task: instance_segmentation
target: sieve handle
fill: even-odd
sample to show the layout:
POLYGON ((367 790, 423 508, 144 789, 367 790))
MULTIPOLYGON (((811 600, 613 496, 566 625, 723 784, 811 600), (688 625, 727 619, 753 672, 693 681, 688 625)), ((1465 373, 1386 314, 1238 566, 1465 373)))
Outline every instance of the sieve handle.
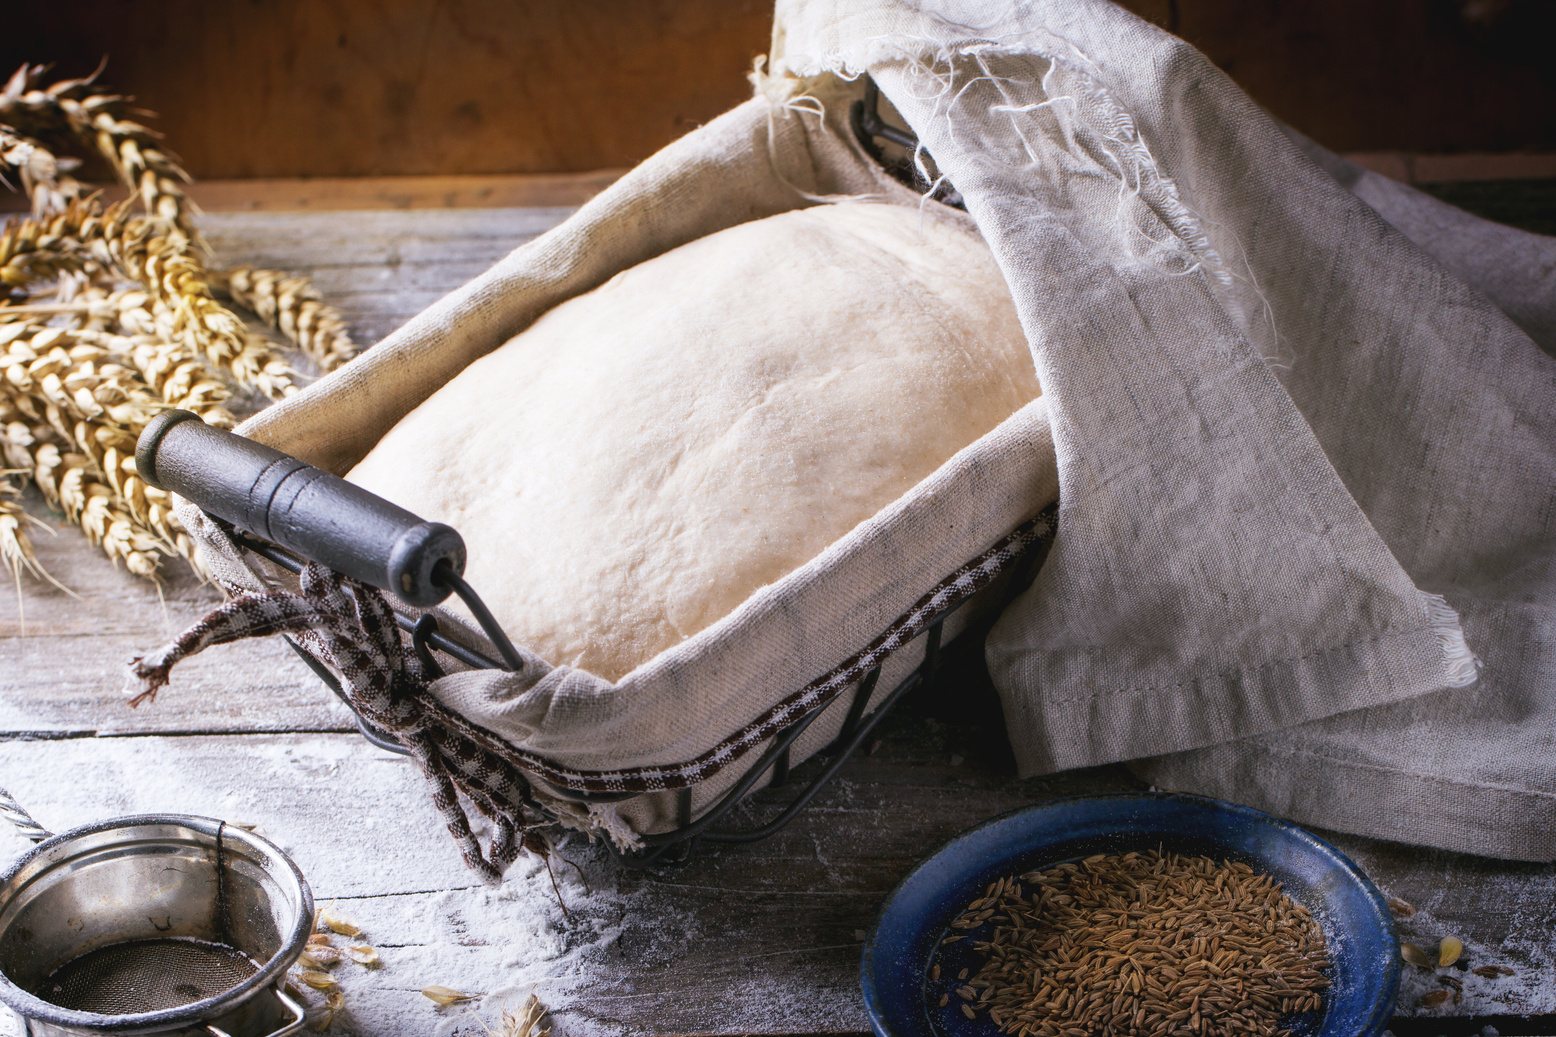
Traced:
MULTIPOLYGON (((293 1018, 279 1029, 273 1031, 265 1037, 285 1037, 298 1031, 303 1025, 307 1012, 300 1003, 293 999, 278 985, 272 991, 284 1007, 291 1013, 293 1018)), ((208 1023, 205 1030, 213 1037, 232 1037, 226 1031, 208 1023)))
POLYGON ((0 788, 0 813, 25 837, 35 843, 40 843, 50 838, 52 834, 39 825, 4 788, 0 788))
POLYGON ((462 576, 467 555, 461 536, 448 525, 427 521, 363 489, 274 449, 206 424, 189 411, 169 410, 150 421, 138 439, 135 467, 146 483, 183 497, 212 515, 336 571, 389 592, 411 606, 428 607, 442 602, 455 586, 445 575, 462 576))

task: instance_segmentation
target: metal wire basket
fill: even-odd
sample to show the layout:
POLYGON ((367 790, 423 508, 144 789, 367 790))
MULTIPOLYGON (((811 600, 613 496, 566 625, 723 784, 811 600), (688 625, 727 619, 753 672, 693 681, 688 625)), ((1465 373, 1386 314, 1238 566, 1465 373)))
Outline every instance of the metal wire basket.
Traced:
MULTIPOLYGON (((947 621, 969 605, 970 598, 931 617, 922 635, 924 658, 871 709, 882 668, 874 665, 855 686, 840 732, 811 757, 824 763, 785 803, 759 824, 739 829, 720 825, 767 777, 766 789, 790 785, 792 745, 832 704, 820 705, 785 727, 715 804, 692 820, 692 787, 677 790, 677 826, 669 832, 641 835, 643 850, 617 855, 622 861, 643 867, 679 853, 689 856, 698 841, 731 844, 754 842, 776 833, 815 797, 902 698, 937 675, 943 661, 943 634, 947 621)), ((432 653, 442 653, 468 666, 489 669, 518 669, 495 657, 513 652, 512 645, 493 621, 493 650, 488 654, 443 636, 433 615, 396 613, 401 627, 426 666, 439 667, 432 653)), ((1031 526, 1044 530, 1011 571, 1000 606, 991 611, 995 615, 1030 583, 1052 542, 1057 505, 1048 507, 1031 526)), ((301 572, 303 559, 273 544, 235 531, 236 543, 294 574, 301 572)), ((336 676, 289 638, 291 647, 344 704, 351 706, 336 676)), ((612 802, 630 797, 634 793, 583 793, 549 784, 548 792, 583 804, 612 802)), ((358 715, 358 729, 371 743, 390 752, 405 754, 408 750, 358 715)), ((960 636, 982 641, 988 622, 966 628, 960 636)), ((467 585, 460 595, 468 607, 481 602, 467 585)), ((550 814, 543 805, 531 800, 530 805, 541 813, 550 814)))
MULTIPOLYGON (((476 593, 463 579, 464 542, 451 527, 427 522, 354 485, 265 446, 204 424, 193 414, 171 410, 149 424, 138 445, 137 464, 145 480, 192 501, 220 524, 235 545, 295 575, 313 561, 397 597, 395 621, 428 675, 445 673, 440 657, 477 669, 522 671, 524 660, 476 593), (452 593, 463 601, 485 634, 488 645, 476 648, 444 634, 432 613, 415 611, 438 603, 452 593)), ((772 736, 765 749, 709 808, 692 818, 692 787, 679 788, 676 825, 671 831, 641 835, 641 848, 622 859, 645 865, 675 853, 689 853, 696 842, 739 843, 761 839, 778 830, 813 798, 903 696, 936 673, 947 624, 975 599, 965 594, 946 607, 918 617, 911 635, 894 639, 895 651, 922 644, 923 659, 870 709, 889 649, 869 656, 870 665, 857 673, 840 731, 818 754, 826 762, 775 815, 750 828, 725 827, 720 824, 766 775, 772 787, 788 784, 794 742, 836 702, 829 698, 792 719, 772 736)), ((1028 585, 1053 536, 1053 507, 1005 538, 1023 549, 1004 552, 1008 562, 1000 574, 1007 600, 1028 585)), ((587 805, 621 801, 638 793, 582 792, 547 783, 546 794, 587 805)), ((389 752, 406 753, 401 742, 359 715, 358 726, 370 741, 389 752)), ((292 646, 327 686, 350 705, 337 676, 294 642, 292 646)), ((520 790, 526 806, 540 816, 556 817, 529 784, 520 790)), ((980 638, 983 631, 972 626, 967 633, 980 638)))
MULTIPOLYGON (((426 672, 436 678, 445 672, 440 657, 474 669, 522 671, 524 660, 475 591, 462 578, 466 552, 459 534, 443 524, 426 522, 364 490, 270 448, 205 425, 186 412, 169 412, 150 423, 140 439, 136 463, 144 480, 196 503, 224 529, 232 543, 296 576, 310 561, 390 593, 397 599, 396 622, 426 672), (434 615, 419 610, 441 603, 450 593, 459 596, 486 636, 487 645, 475 648, 443 633, 434 615)), ((697 843, 749 843, 777 832, 820 791, 902 697, 934 675, 940 666, 948 621, 961 624, 965 635, 981 639, 987 628, 960 615, 974 598, 963 594, 945 607, 917 617, 910 637, 888 630, 876 642, 892 644, 848 677, 853 686, 838 734, 811 756, 821 763, 790 799, 758 823, 745 827, 728 826, 729 815, 766 777, 766 788, 789 785, 794 743, 838 701, 829 698, 787 722, 766 741, 766 747, 710 806, 694 818, 691 785, 677 789, 676 824, 670 831, 641 835, 641 850, 619 855, 629 863, 644 865, 691 852, 697 843), (886 656, 908 648, 922 646, 922 660, 882 696, 877 694, 886 656)), ((855 104, 850 119, 864 149, 902 181, 930 191, 944 204, 960 207, 960 196, 942 180, 928 185, 920 172, 933 167, 909 132, 887 125, 877 113, 878 92, 867 82, 865 99, 855 104), (873 141, 878 137, 910 151, 916 160, 887 159, 873 141)), ((999 579, 1006 599, 991 615, 1029 584, 1052 542, 1056 505, 1007 536, 999 579)), ((620 802, 639 792, 586 792, 546 783, 546 795, 586 805, 620 802)), ((335 674, 289 637, 293 649, 348 706, 352 705, 335 674)), ((358 714, 358 728, 374 744, 390 752, 407 753, 400 741, 358 714)), ((556 817, 528 783, 521 791, 527 808, 544 817, 556 817)))

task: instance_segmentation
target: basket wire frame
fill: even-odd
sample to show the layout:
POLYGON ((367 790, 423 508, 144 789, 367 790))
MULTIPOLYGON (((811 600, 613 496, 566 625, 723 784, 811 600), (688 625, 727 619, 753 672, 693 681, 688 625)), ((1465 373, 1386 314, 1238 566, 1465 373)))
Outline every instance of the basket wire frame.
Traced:
MULTIPOLYGON (((940 665, 945 622, 971 601, 967 598, 932 617, 921 634, 903 648, 922 641, 925 654, 921 662, 870 710, 881 675, 880 665, 872 669, 855 685, 841 729, 831 741, 812 755, 826 762, 775 814, 752 828, 720 827, 720 823, 770 774, 765 788, 777 788, 789 784, 793 744, 836 700, 819 705, 774 735, 767 747, 734 784, 694 820, 691 786, 677 790, 676 827, 667 832, 641 835, 642 849, 626 852, 611 850, 623 863, 638 866, 689 858, 698 843, 731 844, 754 842, 776 833, 819 793, 902 697, 934 676, 940 665)), ((396 622, 429 672, 438 676, 445 672, 432 653, 439 652, 466 666, 479 669, 510 669, 500 651, 489 654, 443 635, 436 618, 428 612, 415 617, 395 609, 396 622)), ((1029 586, 1052 541, 1057 506, 1050 506, 1042 515, 1050 531, 1029 547, 1011 569, 1003 605, 1029 586)), ((294 575, 302 572, 304 560, 276 545, 229 527, 229 534, 237 546, 261 556, 294 575)), ((588 805, 618 802, 642 793, 583 793, 546 784, 548 794, 588 805)), ((286 641, 320 679, 349 707, 339 679, 331 670, 287 636, 286 641)), ((407 756, 407 748, 357 715, 357 727, 368 741, 386 751, 407 756)), ((556 816, 526 788, 523 805, 550 819, 556 816)), ((982 638, 991 620, 960 635, 982 638)), ((467 585, 460 598, 480 600, 467 585)))

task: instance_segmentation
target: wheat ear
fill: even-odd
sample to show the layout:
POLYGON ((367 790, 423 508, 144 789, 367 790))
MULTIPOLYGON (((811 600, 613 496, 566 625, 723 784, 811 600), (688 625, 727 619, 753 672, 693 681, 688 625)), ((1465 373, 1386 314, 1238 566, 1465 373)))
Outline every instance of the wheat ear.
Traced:
POLYGON ((29 524, 44 528, 44 524, 25 512, 20 503, 21 488, 12 480, 15 475, 28 473, 0 471, 0 560, 11 572, 17 588, 19 613, 21 608, 21 578, 24 571, 33 577, 49 583, 68 594, 74 594, 49 573, 40 563, 27 530, 29 524))
POLYGON ((114 491, 104 483, 90 457, 61 447, 56 431, 46 421, 29 426, 31 446, 12 450, 29 456, 31 477, 50 504, 64 512, 69 520, 81 526, 92 542, 100 547, 115 564, 123 560, 128 570, 137 575, 154 579, 160 564, 159 555, 173 553, 177 548, 135 520, 116 499, 114 491))
POLYGON ((0 91, 0 120, 33 138, 54 142, 67 137, 98 151, 113 167, 120 178, 141 201, 147 214, 173 223, 194 241, 201 241, 193 218, 199 213, 181 187, 191 179, 174 158, 160 147, 161 134, 127 117, 131 98, 95 90, 95 81, 101 69, 82 79, 62 80, 45 88, 39 86, 47 67, 23 65, 0 91))
POLYGON ((132 370, 114 362, 115 354, 91 333, 35 325, 12 324, 0 326, 4 352, 0 354, 0 391, 8 395, 11 411, 28 420, 8 460, 16 468, 30 468, 41 489, 115 559, 124 558, 131 570, 147 576, 156 566, 138 555, 157 550, 194 559, 194 546, 173 512, 168 494, 143 482, 134 465, 135 441, 141 429, 164 406, 132 370), (92 486, 100 486, 112 495, 108 500, 92 486), (40 449, 26 450, 31 443, 41 443, 40 449))
POLYGON ((58 157, 40 143, 22 137, 8 126, 0 125, 0 167, 8 168, 16 173, 23 189, 31 200, 34 216, 42 216, 63 210, 85 194, 85 187, 66 172, 78 164, 76 159, 58 157))
POLYGON ((334 370, 352 358, 358 350, 339 311, 325 302, 306 276, 239 265, 224 272, 221 283, 234 301, 254 313, 270 327, 278 331, 307 355, 323 373, 334 370))
POLYGON ((193 242, 175 230, 170 232, 164 223, 137 217, 111 229, 106 227, 102 242, 124 274, 146 287, 157 332, 170 341, 178 342, 229 371, 239 383, 251 386, 272 399, 280 399, 297 392, 296 374, 281 355, 250 331, 238 317, 215 300, 203 257, 193 242))
POLYGON ((112 225, 114 210, 107 214, 101 213, 93 200, 71 201, 62 212, 46 216, 9 220, 0 234, 0 283, 13 288, 24 287, 67 271, 100 276, 104 266, 113 261, 95 246, 95 239, 106 225, 112 225))

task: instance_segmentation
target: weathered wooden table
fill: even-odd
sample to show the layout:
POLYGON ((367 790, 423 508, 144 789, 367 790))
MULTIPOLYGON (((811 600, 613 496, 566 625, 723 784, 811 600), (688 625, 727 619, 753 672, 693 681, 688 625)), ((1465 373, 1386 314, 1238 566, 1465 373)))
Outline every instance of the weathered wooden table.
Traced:
MULTIPOLYGON (((551 1006, 558 1033, 835 1033, 867 1030, 857 979, 862 939, 881 900, 912 864, 973 822, 1065 793, 1139 787, 1123 767, 1017 781, 994 697, 974 652, 962 652, 935 686, 900 705, 868 755, 848 762, 835 783, 778 836, 747 847, 705 847, 691 863, 642 873, 619 869, 600 849, 574 840, 556 869, 565 914, 539 861, 521 860, 500 890, 483 889, 465 870, 412 763, 376 749, 355 732, 352 717, 277 639, 218 648, 184 664, 155 703, 131 710, 123 694, 126 660, 194 621, 218 596, 172 566, 161 589, 115 569, 70 526, 36 539, 41 561, 79 596, 27 581, 21 601, 0 593, 0 783, 54 830, 137 811, 188 812, 257 825, 296 859, 320 901, 355 919, 382 955, 382 968, 337 967, 347 1003, 332 1032, 377 1035, 475 1033, 532 989, 551 1006), (477 1002, 439 1009, 418 992, 431 983, 487 995, 477 1002)), ((1425 1012, 1415 1002, 1436 981, 1408 967, 1395 1034, 1556 1032, 1556 866, 1511 864, 1328 834, 1386 890, 1421 909, 1401 932, 1425 946, 1450 933, 1465 940, 1468 965, 1506 964, 1515 975, 1494 982, 1463 971, 1463 1003, 1425 1012)), ((222 260, 311 272, 320 288, 350 315, 358 340, 370 343, 516 246, 565 217, 563 209, 209 215, 208 236, 222 260)), ((20 837, 0 831, 0 859, 23 849, 20 837)), ((34 497, 33 513, 61 526, 34 497)))

